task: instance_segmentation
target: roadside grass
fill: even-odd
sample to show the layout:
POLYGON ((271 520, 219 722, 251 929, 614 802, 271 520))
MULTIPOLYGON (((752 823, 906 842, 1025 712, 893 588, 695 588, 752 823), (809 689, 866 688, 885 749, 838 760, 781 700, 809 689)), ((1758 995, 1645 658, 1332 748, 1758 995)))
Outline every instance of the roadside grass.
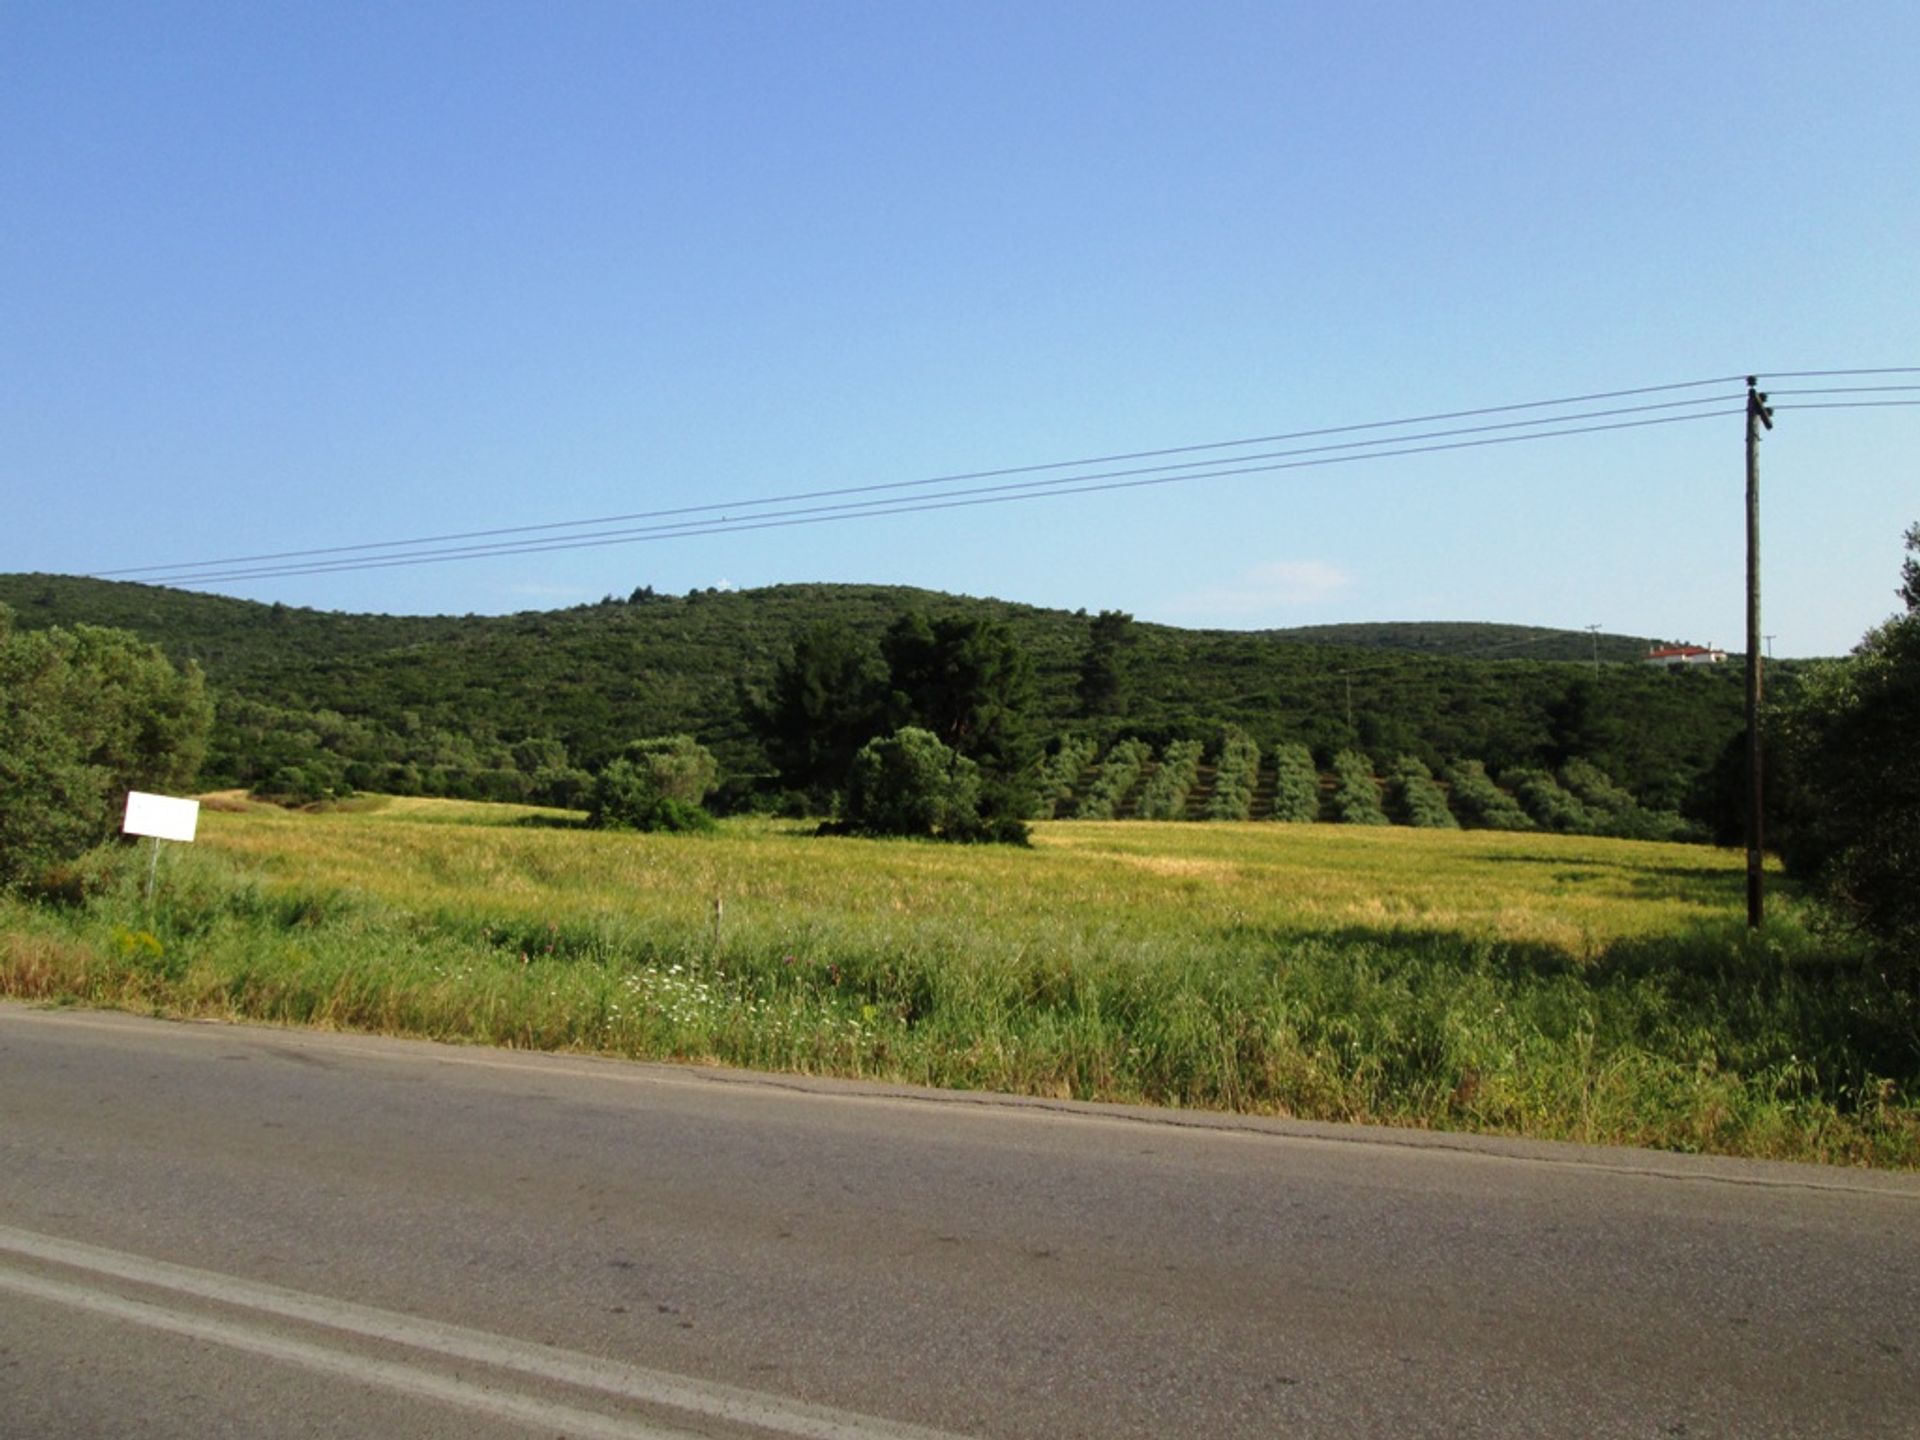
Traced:
POLYGON ((398 798, 324 813, 209 808, 196 846, 166 848, 153 910, 144 906, 145 852, 115 847, 84 861, 55 900, 0 902, 0 995, 30 999, 995 1090, 1856 1164, 1920 1166, 1920 1024, 1913 1010, 1779 894, 1766 932, 1744 933, 1742 857, 1705 848, 1582 837, 1306 825, 1073 822, 1036 825, 1033 851, 817 836, 783 821, 729 821, 710 837, 592 833, 564 811, 398 798))

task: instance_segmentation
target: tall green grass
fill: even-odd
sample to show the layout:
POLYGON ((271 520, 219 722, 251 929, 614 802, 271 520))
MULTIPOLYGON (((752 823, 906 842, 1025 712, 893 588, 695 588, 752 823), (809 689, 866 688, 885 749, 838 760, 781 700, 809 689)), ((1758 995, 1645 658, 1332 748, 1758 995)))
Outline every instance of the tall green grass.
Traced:
POLYGON ((70 879, 62 899, 0 905, 0 995, 37 999, 974 1088, 1853 1163, 1920 1165, 1920 1025, 1869 973, 1804 930, 1790 909, 1756 940, 1741 931, 1739 859, 1705 849, 1619 841, 1325 826, 1041 824, 1033 852, 821 837, 778 823, 726 824, 716 837, 594 835, 537 812, 414 802, 366 814, 208 814, 201 845, 169 848, 151 913, 139 854, 108 851, 70 879))

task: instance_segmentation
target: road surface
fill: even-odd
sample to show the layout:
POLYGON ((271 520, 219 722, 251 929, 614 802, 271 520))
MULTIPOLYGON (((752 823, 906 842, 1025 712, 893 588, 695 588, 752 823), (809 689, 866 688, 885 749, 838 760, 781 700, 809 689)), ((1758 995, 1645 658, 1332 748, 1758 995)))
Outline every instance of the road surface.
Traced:
POLYGON ((1920 1436, 1920 1180, 1907 1176, 1069 1104, 0 1005, 0 1437, 453 1436, 834 1436, 846 1440, 1085 1436, 1920 1436))

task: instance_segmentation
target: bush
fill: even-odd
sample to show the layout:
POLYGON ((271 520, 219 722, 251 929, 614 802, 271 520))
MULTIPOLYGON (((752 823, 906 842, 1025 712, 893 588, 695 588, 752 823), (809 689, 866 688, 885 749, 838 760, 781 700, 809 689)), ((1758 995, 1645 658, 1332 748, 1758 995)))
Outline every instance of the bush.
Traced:
POLYGON ((1081 776, 1097 755, 1097 744, 1090 736, 1062 736, 1050 754, 1044 757, 1039 766, 1038 805, 1050 817, 1071 801, 1081 776))
POLYGON ((1244 820, 1250 817, 1252 800, 1258 783, 1259 750, 1253 739, 1237 727, 1229 726, 1223 730, 1218 752, 1213 793, 1208 806, 1208 819, 1244 820))
POLYGON ((1159 765, 1147 782, 1140 799, 1139 812, 1141 819, 1184 819, 1189 795, 1198 777, 1202 748, 1200 741, 1178 740, 1167 746, 1159 765))
POLYGON ((129 789, 169 791, 184 787, 195 777, 205 753, 213 713, 197 668, 177 672, 158 649, 125 632, 86 625, 35 632, 14 632, 11 611, 0 605, 0 888, 33 879, 51 865, 74 858, 117 833, 129 789))
POLYGON ((981 783, 978 765, 953 751, 928 730, 906 726, 888 736, 870 741, 856 753, 848 778, 846 819, 851 830, 875 835, 934 836, 955 839, 999 838, 985 833, 978 811, 981 783))
POLYGON ((1336 783, 1333 807, 1341 823, 1368 825, 1386 825, 1390 823, 1382 807, 1380 790, 1369 757, 1350 749, 1336 755, 1333 766, 1336 783))
POLYGON ((1279 747, 1275 752, 1276 777, 1273 818, 1279 822, 1308 823, 1318 820, 1320 807, 1320 776, 1310 751, 1304 744, 1294 743, 1279 747))
POLYGON ((678 735, 631 742, 595 779, 587 823, 596 828, 624 828, 648 831, 687 831, 711 829, 714 822, 700 804, 711 790, 719 770, 713 756, 690 736, 678 735))
POLYGON ((1784 854, 1789 869, 1811 880, 1840 919, 1874 945, 1883 976, 1911 995, 1920 995, 1920 524, 1908 529, 1900 595, 1906 610, 1868 633, 1850 658, 1817 674, 1781 717, 1782 743, 1790 779, 1797 774, 1801 811, 1784 854))
POLYGON ((1075 812, 1079 819, 1111 819, 1134 785, 1151 752, 1145 743, 1136 739, 1128 739, 1118 743, 1109 751, 1087 793, 1081 797, 1075 812))
POLYGON ((1425 764, 1412 755, 1402 755, 1394 761, 1389 774, 1389 797, 1395 819, 1406 825, 1422 828, 1458 829, 1458 822, 1448 807, 1445 795, 1425 764))
POLYGON ((1480 760, 1467 759, 1456 762, 1444 772, 1452 792, 1452 806, 1459 819, 1468 827, 1518 831, 1531 831, 1537 826, 1511 795, 1494 784, 1480 760))
POLYGON ((1559 778, 1566 789, 1585 806, 1594 820, 1599 833, 1624 838, 1652 840, 1680 840, 1696 838, 1699 830, 1675 812, 1650 810, 1640 805, 1631 794, 1589 761, 1575 757, 1561 767, 1559 778))
POLYGON ((1522 768, 1507 772, 1502 778, 1512 790, 1518 803, 1541 828, 1564 833, 1594 834, 1600 827, 1595 816, 1546 770, 1522 768))

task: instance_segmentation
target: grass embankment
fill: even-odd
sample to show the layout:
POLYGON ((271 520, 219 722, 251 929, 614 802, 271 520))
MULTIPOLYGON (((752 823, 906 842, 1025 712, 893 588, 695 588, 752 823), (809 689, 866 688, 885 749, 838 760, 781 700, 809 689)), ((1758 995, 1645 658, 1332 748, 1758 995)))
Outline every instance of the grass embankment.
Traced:
POLYGON ((1743 935, 1741 858, 1698 847, 1562 837, 1314 826, 1069 823, 1038 826, 1034 851, 814 837, 797 825, 731 823, 705 838, 585 833, 552 812, 415 799, 326 814, 207 812, 195 847, 169 847, 151 914, 142 903, 145 855, 127 848, 97 857, 87 898, 0 908, 0 995, 146 1009, 1000 1090, 1851 1163, 1920 1165, 1920 1042, 1913 1011, 1804 929, 1789 902, 1760 939, 1743 935))

